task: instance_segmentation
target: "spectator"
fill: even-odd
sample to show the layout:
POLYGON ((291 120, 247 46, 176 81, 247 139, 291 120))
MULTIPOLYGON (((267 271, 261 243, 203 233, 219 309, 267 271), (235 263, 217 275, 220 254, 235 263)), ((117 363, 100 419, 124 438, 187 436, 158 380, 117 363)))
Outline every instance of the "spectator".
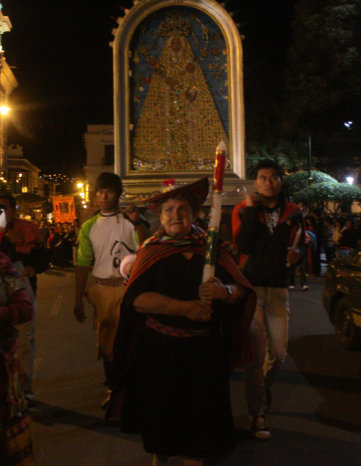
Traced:
POLYGON ((73 252, 72 250, 73 238, 73 234, 71 228, 71 224, 67 222, 66 221, 63 225, 63 232, 62 245, 63 255, 64 257, 63 262, 64 266, 68 266, 68 265, 72 264, 72 256, 73 252))
POLYGON ((313 256, 313 272, 315 276, 321 276, 321 254, 323 250, 324 246, 325 239, 324 234, 324 220, 322 214, 322 208, 317 208, 310 214, 313 218, 314 228, 314 232, 316 236, 317 240, 317 248, 313 256))
POLYGON ((312 242, 312 247, 307 248, 307 254, 306 271, 311 275, 315 275, 314 270, 318 267, 314 265, 318 260, 318 240, 317 238, 314 218, 311 216, 305 216, 305 226, 307 234, 311 238, 312 242))
POLYGON ((358 243, 358 239, 356 230, 354 227, 354 222, 352 218, 348 217, 346 220, 344 227, 342 230, 340 238, 338 243, 341 248, 354 249, 357 247, 358 243))
POLYGON ((74 266, 76 266, 76 259, 78 243, 78 238, 80 231, 80 223, 79 218, 75 218, 72 224, 71 229, 71 233, 72 253, 72 261, 74 266))
POLYGON ((343 226, 344 228, 345 219, 342 217, 338 217, 335 219, 334 226, 332 240, 335 245, 335 247, 338 247, 339 246, 339 242, 342 232, 343 226))
POLYGON ((324 218, 324 250, 326 258, 327 263, 330 263, 333 259, 335 255, 335 244, 333 240, 333 236, 334 230, 333 222, 331 217, 328 216, 324 218))
POLYGON ((289 290, 293 291, 296 287, 296 276, 298 272, 300 279, 300 283, 302 291, 307 291, 309 288, 307 279, 306 270, 307 256, 308 246, 304 245, 304 246, 300 247, 300 257, 299 261, 295 264, 289 267, 289 290))
POLYGON ((61 222, 57 222, 54 228, 52 238, 50 242, 51 260, 52 264, 59 267, 64 267, 66 262, 65 250, 64 245, 64 231, 63 226, 61 222))
POLYGON ((18 271, 24 276, 24 280, 28 285, 28 291, 31 295, 34 301, 34 316, 32 321, 18 326, 19 336, 18 340, 20 363, 23 374, 23 391, 30 407, 33 402, 34 395, 32 388, 34 373, 35 341, 35 330, 36 304, 35 300, 37 288, 37 274, 43 272, 47 269, 49 264, 47 251, 40 243, 40 237, 37 225, 34 223, 17 217, 17 206, 15 198, 10 194, 0 194, 0 205, 4 206, 6 210, 6 226, 2 234, 0 245, 0 250, 8 256, 18 271))
POLYGON ((46 248, 49 236, 50 231, 46 221, 45 220, 41 220, 39 223, 39 232, 40 238, 39 242, 41 245, 41 246, 46 248))

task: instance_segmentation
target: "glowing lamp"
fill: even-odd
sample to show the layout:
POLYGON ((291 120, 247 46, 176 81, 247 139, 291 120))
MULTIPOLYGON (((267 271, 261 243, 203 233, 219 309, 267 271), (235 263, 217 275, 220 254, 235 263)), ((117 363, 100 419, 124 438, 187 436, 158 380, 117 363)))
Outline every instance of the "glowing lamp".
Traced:
POLYGON ((6 115, 9 112, 10 108, 5 105, 1 105, 3 106, 0 106, 0 112, 2 115, 6 115))

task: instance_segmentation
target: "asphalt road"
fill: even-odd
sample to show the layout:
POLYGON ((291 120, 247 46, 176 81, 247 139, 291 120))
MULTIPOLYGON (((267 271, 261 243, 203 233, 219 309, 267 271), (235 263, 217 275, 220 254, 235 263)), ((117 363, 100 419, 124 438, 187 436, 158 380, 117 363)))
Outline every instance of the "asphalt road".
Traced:
MULTIPOLYGON (((273 436, 268 442, 256 440, 249 436, 241 372, 234 374, 231 385, 234 416, 238 434, 238 444, 230 456, 212 461, 216 465, 304 466, 355 465, 361 463, 361 379, 360 374, 361 352, 349 351, 339 347, 335 339, 333 328, 328 321, 321 302, 322 278, 311 278, 309 292, 294 291, 291 295, 292 310, 290 324, 289 354, 273 388, 273 403, 269 419, 273 436)), ((150 464, 150 456, 143 451, 140 437, 122 434, 116 427, 105 425, 100 405, 105 395, 102 366, 96 359, 95 338, 91 308, 88 309, 88 319, 82 324, 76 322, 72 313, 74 290, 74 269, 53 270, 39 276, 38 309, 36 320, 36 377, 34 385, 36 404, 32 411, 32 434, 37 465, 44 466, 91 466, 96 465, 143 466, 150 464)), ((173 465, 180 463, 174 458, 173 465)))

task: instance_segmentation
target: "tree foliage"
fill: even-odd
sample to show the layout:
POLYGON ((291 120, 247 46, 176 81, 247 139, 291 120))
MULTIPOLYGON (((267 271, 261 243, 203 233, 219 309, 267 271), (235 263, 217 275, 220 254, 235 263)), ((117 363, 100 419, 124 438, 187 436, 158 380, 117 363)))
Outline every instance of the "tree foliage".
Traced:
POLYGON ((250 178, 253 169, 260 160, 266 158, 270 158, 276 161, 279 165, 283 167, 286 172, 293 172, 301 169, 306 169, 307 165, 307 156, 305 146, 302 142, 294 142, 285 140, 281 140, 276 143, 248 142, 246 148, 246 154, 247 174, 250 178))
POLYGON ((317 184, 321 184, 329 185, 333 184, 338 183, 336 179, 327 174, 320 171, 315 171, 311 170, 309 178, 309 171, 300 171, 291 174, 287 176, 283 182, 283 189, 285 194, 289 197, 293 199, 296 194, 302 190, 306 189, 317 184))
POLYGON ((325 211, 336 213, 340 211, 344 208, 349 210, 354 201, 361 201, 361 191, 357 186, 339 182, 330 176, 322 172, 312 171, 310 185, 309 182, 308 172, 298 172, 288 176, 283 185, 286 193, 294 202, 299 203, 310 209, 316 207, 320 207, 325 211))

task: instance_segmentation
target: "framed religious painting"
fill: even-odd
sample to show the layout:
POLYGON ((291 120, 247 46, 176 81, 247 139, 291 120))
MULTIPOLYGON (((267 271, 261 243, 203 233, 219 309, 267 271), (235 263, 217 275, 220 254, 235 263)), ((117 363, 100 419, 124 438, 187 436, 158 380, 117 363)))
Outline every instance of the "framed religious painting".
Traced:
POLYGON ((121 176, 128 190, 153 191, 160 180, 171 176, 188 181, 202 174, 212 174, 217 146, 222 140, 227 148, 226 176, 233 180, 245 177, 244 149, 244 123, 242 45, 237 28, 228 12, 217 1, 195 1, 144 0, 136 2, 123 18, 118 21, 119 26, 114 32, 114 112, 115 172, 121 176))

